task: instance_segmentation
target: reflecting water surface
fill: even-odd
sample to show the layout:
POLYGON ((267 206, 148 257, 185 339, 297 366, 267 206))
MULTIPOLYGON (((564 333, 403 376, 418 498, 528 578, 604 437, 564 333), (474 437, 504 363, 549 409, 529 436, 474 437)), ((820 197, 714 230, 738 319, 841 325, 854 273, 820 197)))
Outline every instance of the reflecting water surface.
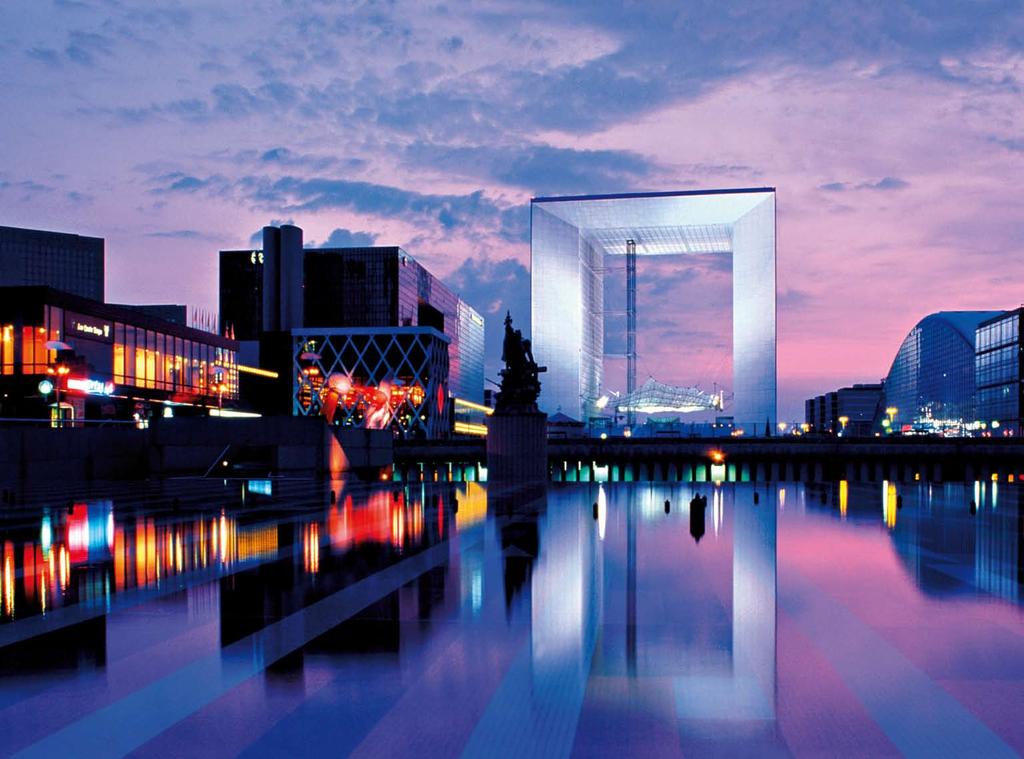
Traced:
POLYGON ((91 756, 297 755, 320 751, 334 755, 821 755, 1012 755, 1024 751, 1024 615, 1020 604, 1024 518, 1017 484, 835 483, 564 484, 531 503, 497 501, 478 483, 381 486, 268 480, 203 482, 183 481, 135 487, 115 486, 83 494, 31 494, 6 512, 0 526, 0 754, 91 756))

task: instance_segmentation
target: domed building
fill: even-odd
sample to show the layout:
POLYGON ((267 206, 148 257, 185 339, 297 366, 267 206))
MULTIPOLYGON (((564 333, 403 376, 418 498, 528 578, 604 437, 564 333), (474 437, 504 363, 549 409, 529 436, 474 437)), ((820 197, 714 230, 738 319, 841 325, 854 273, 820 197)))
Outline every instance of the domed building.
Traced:
POLYGON ((975 419, 975 333, 979 324, 1002 313, 998 311, 950 311, 931 314, 918 322, 902 342, 885 380, 882 401, 876 421, 876 429, 891 420, 892 429, 899 432, 961 430, 962 426, 975 419))

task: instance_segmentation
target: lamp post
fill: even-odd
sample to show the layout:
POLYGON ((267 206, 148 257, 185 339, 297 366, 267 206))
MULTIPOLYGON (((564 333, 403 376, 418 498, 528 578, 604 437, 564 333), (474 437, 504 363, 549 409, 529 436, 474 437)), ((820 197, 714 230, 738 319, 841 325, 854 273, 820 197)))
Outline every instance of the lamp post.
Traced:
POLYGON ((788 426, 786 422, 780 422, 778 423, 778 427, 780 434, 780 435, 784 435, 787 427, 788 426))
MULTIPOLYGON (((60 400, 60 389, 62 378, 66 378, 70 371, 70 369, 65 362, 61 361, 58 355, 56 365, 47 369, 48 374, 54 375, 55 405, 57 415, 56 424, 57 429, 62 428, 63 415, 60 400)), ((65 342, 58 340, 50 340, 45 343, 46 350, 58 353, 73 350, 72 346, 65 342)), ((46 329, 40 328, 41 333, 46 329)))
POLYGON ((849 421, 849 417, 845 415, 837 417, 841 425, 840 436, 845 432, 846 426, 849 421))

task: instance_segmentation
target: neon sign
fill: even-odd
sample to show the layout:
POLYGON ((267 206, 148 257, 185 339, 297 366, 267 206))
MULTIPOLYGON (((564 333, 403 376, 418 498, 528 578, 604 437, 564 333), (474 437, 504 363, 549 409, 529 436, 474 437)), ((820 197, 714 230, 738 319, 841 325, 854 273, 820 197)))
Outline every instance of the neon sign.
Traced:
POLYGON ((66 381, 68 390, 74 390, 88 394, 110 396, 114 391, 114 383, 85 378, 70 378, 66 381))

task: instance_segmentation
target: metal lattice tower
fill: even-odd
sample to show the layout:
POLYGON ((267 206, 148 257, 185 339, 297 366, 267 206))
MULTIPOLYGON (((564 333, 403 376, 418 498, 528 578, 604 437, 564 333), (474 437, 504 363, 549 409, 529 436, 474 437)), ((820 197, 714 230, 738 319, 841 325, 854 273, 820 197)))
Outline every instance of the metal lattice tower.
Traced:
MULTIPOLYGON (((636 332, 637 326, 636 318, 637 314, 636 303, 636 267, 637 263, 636 242, 632 239, 626 239, 626 298, 627 344, 626 352, 627 360, 627 394, 632 395, 636 389, 637 359, 636 332)), ((635 420, 635 415, 631 410, 627 416, 627 424, 632 427, 635 420)))

